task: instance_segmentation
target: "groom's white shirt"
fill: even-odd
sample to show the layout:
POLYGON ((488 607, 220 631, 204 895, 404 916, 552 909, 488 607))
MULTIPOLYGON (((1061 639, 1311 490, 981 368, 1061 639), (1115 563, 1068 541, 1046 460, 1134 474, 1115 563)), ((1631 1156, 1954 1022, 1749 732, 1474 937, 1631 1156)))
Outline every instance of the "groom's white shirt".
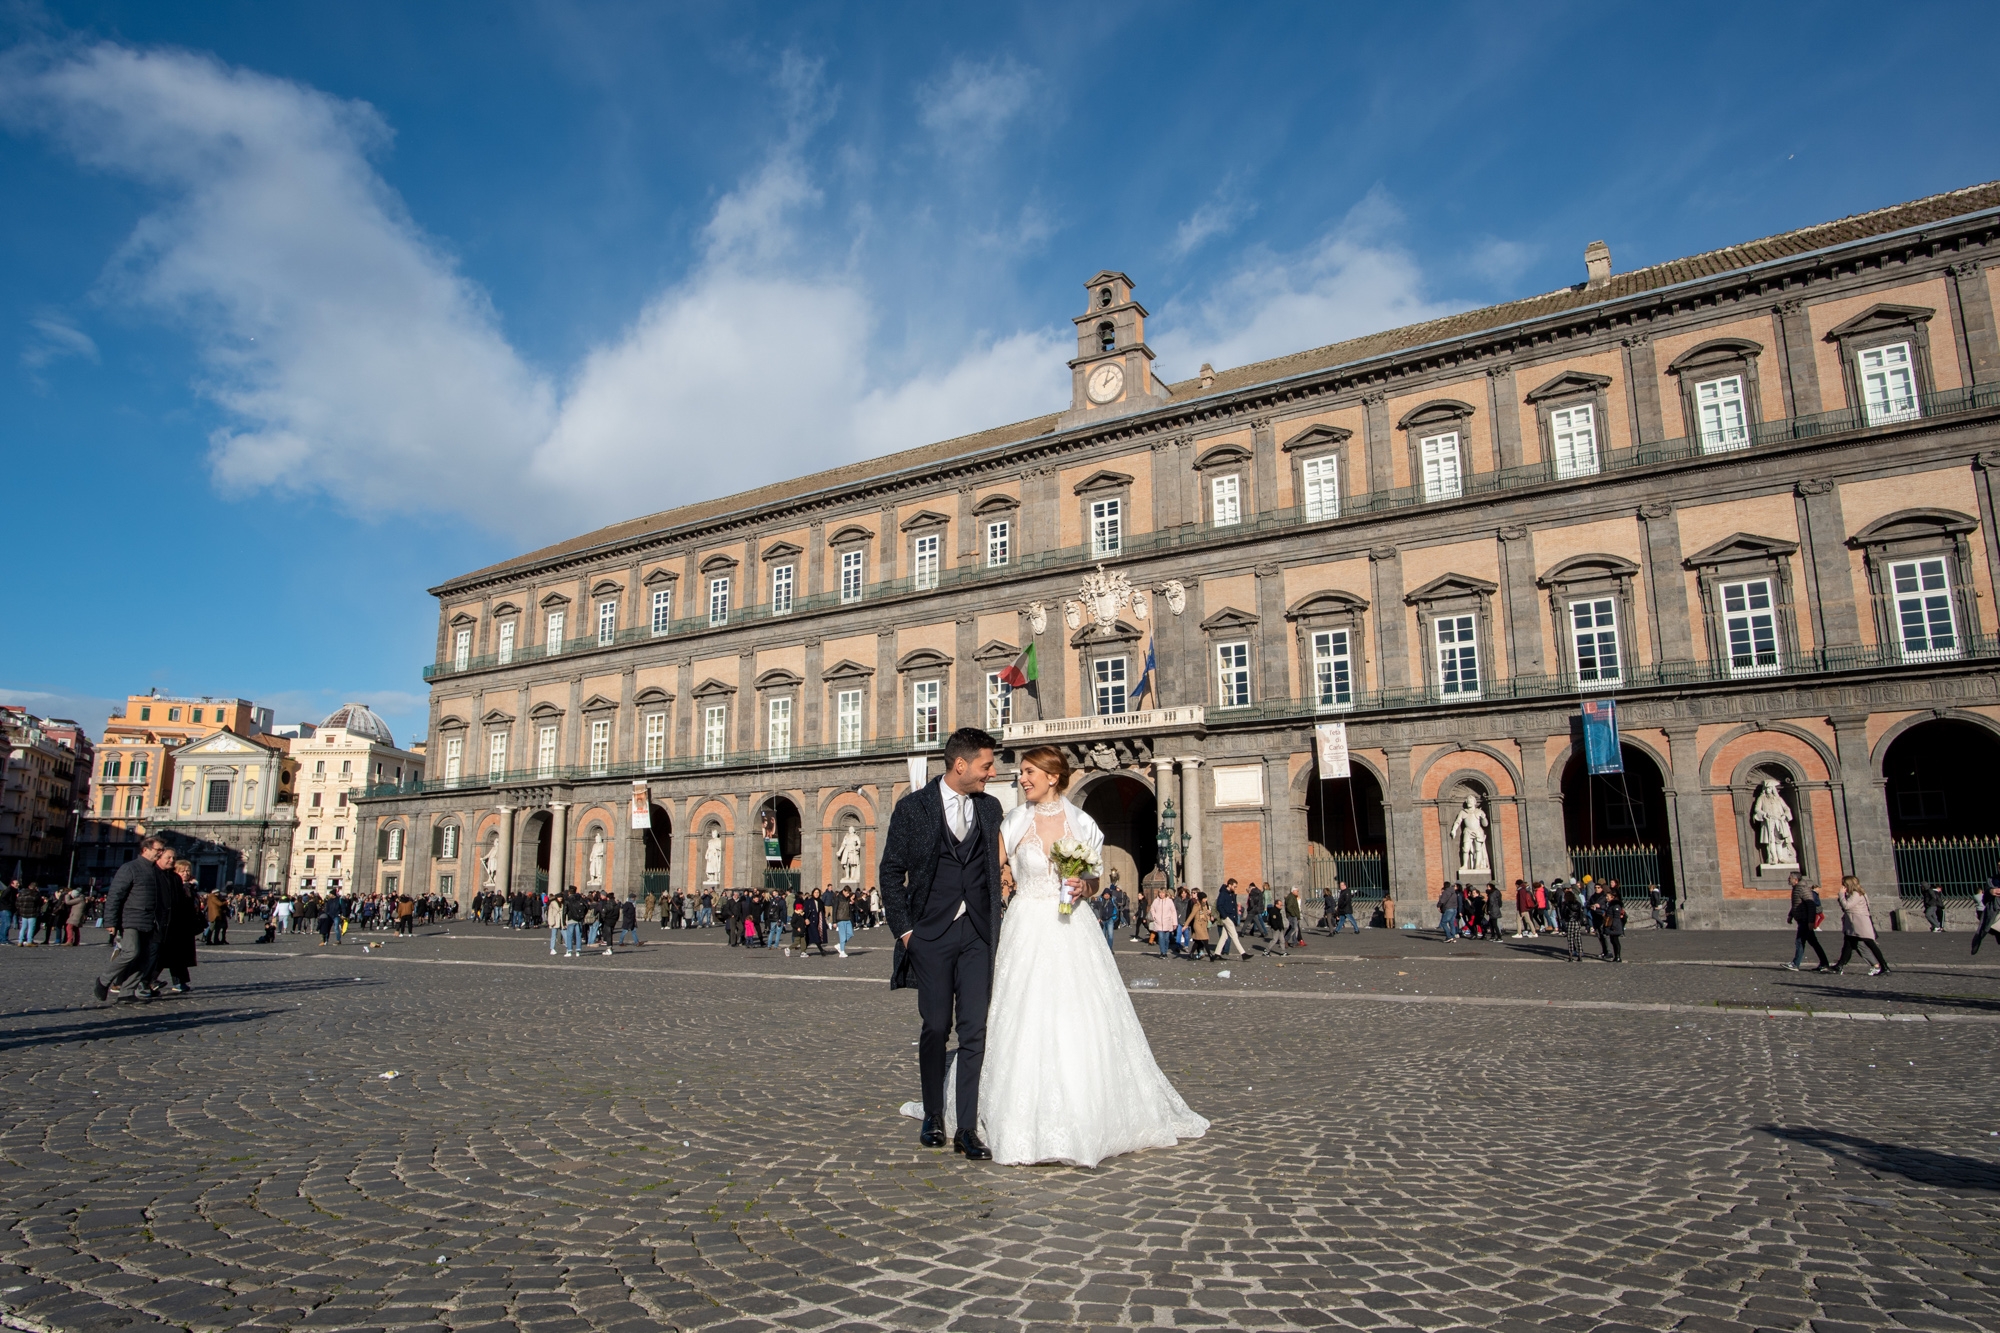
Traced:
MULTIPOLYGON (((939 783, 944 806, 944 813, 948 829, 955 840, 961 840, 977 816, 971 797, 958 792, 948 783, 941 779, 939 783)), ((967 915, 966 905, 962 900, 953 921, 967 915)))

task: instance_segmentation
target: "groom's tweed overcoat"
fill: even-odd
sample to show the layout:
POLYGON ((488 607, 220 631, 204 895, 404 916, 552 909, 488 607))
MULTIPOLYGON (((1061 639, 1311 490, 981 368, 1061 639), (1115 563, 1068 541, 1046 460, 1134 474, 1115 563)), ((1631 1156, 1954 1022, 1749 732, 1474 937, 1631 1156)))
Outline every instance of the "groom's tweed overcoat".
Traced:
MULTIPOLYGON (((945 825, 941 777, 899 799, 894 808, 879 865, 879 885, 890 930, 896 942, 892 964, 891 989, 909 986, 902 937, 922 917, 942 849, 945 825)), ((987 861, 987 882, 991 887, 989 921, 973 923, 990 948, 997 949, 1002 907, 1000 891, 999 834, 1004 812, 995 798, 982 792, 972 799, 979 823, 978 833, 987 861)))

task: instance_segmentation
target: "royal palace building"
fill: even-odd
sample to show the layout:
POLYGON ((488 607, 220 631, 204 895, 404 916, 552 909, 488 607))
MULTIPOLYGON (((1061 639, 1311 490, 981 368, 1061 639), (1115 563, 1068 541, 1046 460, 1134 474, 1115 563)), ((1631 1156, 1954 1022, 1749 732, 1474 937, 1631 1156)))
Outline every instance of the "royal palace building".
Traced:
POLYGON ((1087 282, 1067 411, 618 524, 440 584, 425 778, 358 792, 355 887, 603 885, 620 894, 872 880, 891 807, 959 725, 987 726, 1008 748, 1060 744, 1083 770, 1072 796, 1107 829, 1110 865, 1128 886, 1163 873, 1211 889, 1227 877, 1311 890, 1343 879, 1415 921, 1441 882, 1613 874, 1631 896, 1659 883, 1683 926, 1782 926, 1791 872, 1828 885, 1853 872, 1878 894, 1925 877, 1983 883, 2000 830, 1995 478, 2000 469, 2000 343, 1995 323, 2000 184, 1976 187, 1627 273, 1595 242, 1574 287, 1171 384, 1158 377, 1131 279, 1106 271, 1087 282), (1010 689, 1002 675, 1033 646, 1033 685, 1010 689))

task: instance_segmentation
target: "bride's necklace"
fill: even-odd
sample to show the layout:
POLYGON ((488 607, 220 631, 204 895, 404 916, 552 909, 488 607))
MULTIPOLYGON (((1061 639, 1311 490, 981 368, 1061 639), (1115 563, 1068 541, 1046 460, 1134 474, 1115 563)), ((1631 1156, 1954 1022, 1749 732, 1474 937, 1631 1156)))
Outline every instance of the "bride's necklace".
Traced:
POLYGON ((1033 809, 1037 815, 1053 817, 1062 813, 1063 804, 1059 797, 1047 801, 1034 803, 1033 809))

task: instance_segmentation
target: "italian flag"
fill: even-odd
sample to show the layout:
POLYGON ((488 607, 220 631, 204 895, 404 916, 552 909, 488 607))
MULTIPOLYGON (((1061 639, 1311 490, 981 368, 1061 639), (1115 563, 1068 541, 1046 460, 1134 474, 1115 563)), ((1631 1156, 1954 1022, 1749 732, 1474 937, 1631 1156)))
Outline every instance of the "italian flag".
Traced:
POLYGON ((1000 681, 1013 688, 1019 689, 1031 687, 1038 678, 1035 644, 1031 643, 999 676, 1000 681))

